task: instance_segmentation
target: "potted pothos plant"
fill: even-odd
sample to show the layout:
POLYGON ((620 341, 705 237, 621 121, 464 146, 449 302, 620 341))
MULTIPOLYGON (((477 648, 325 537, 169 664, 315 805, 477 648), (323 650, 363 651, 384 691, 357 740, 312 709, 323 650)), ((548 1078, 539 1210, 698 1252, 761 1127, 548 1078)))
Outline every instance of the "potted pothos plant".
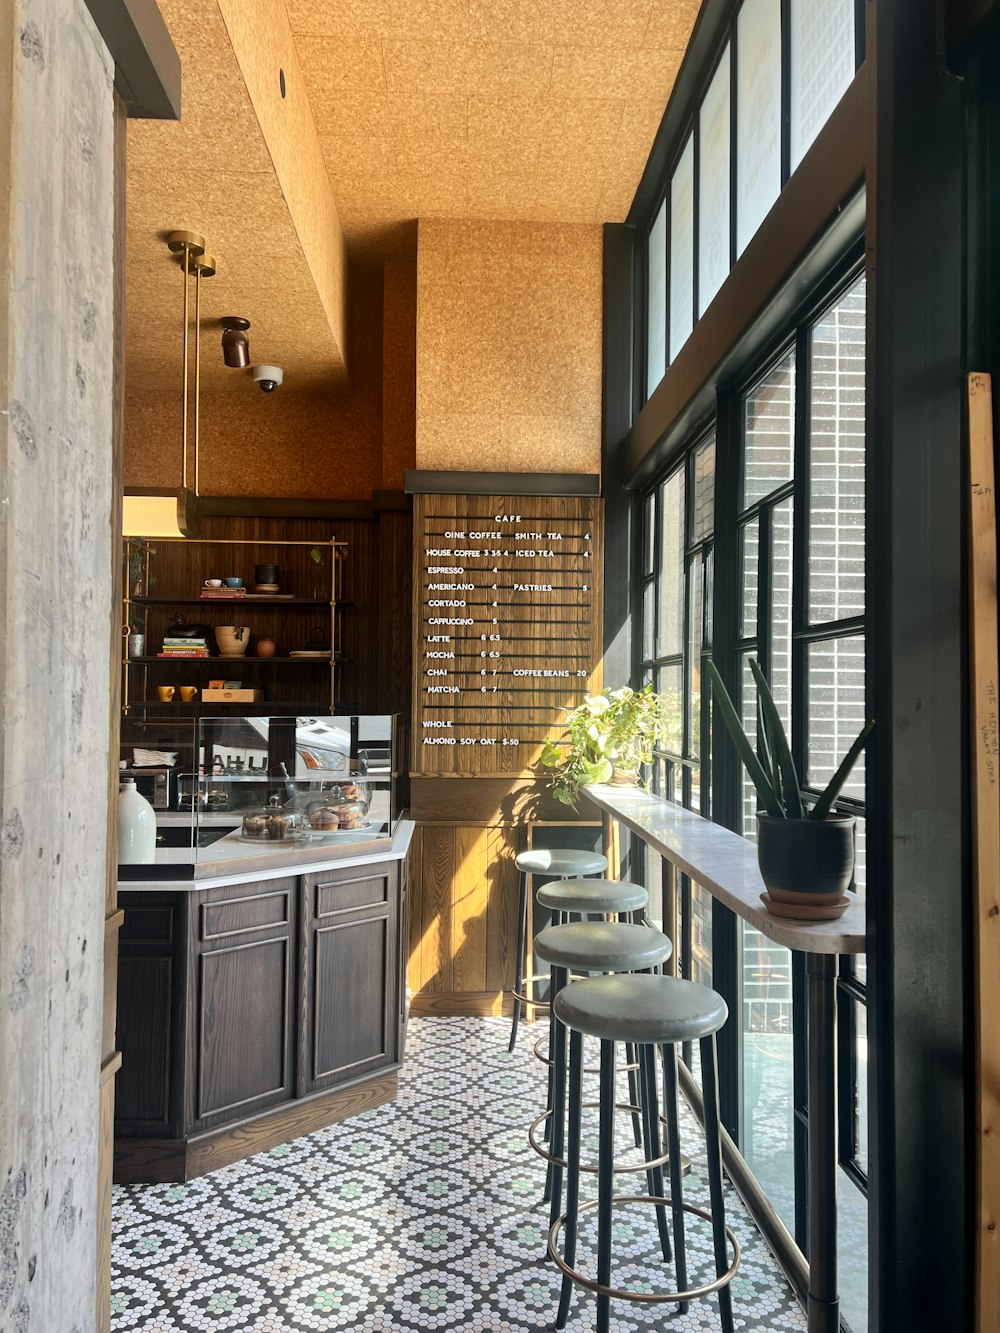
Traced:
POLYGON ((757 687, 756 746, 749 738, 719 672, 711 661, 707 665, 713 693, 721 716, 758 795, 762 809, 758 811, 758 863, 770 898, 777 902, 792 902, 806 895, 814 904, 839 902, 855 875, 854 816, 834 811, 833 806, 862 751, 875 722, 867 721, 821 795, 808 808, 802 797, 800 784, 784 728, 766 679, 757 661, 750 659, 750 667, 757 687))
POLYGON ((637 692, 628 686, 586 696, 580 704, 568 710, 565 730, 560 740, 546 742, 539 763, 550 772, 549 782, 554 795, 563 804, 575 806, 580 789, 587 784, 612 783, 623 785, 638 783, 641 765, 651 760, 654 746, 664 739, 670 722, 670 703, 647 686, 637 692))

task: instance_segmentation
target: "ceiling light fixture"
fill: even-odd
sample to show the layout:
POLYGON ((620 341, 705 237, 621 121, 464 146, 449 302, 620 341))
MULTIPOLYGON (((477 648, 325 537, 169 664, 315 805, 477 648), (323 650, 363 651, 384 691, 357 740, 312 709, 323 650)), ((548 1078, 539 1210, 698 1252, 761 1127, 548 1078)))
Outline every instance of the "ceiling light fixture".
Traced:
POLYGON ((215 259, 205 254, 204 237, 189 231, 171 231, 166 238, 168 249, 178 256, 183 276, 182 456, 181 483, 177 488, 163 487, 126 488, 123 509, 123 535, 128 536, 161 537, 196 537, 200 524, 199 483, 200 311, 200 281, 216 273, 215 259), (193 432, 194 448, 194 489, 188 487, 189 361, 189 327, 190 323, 189 278, 193 273, 195 280, 193 432))
POLYGON ((219 321, 223 329, 222 344, 225 366, 233 368, 246 368, 249 364, 249 342, 245 332, 250 328, 250 321, 242 317, 226 316, 219 321))

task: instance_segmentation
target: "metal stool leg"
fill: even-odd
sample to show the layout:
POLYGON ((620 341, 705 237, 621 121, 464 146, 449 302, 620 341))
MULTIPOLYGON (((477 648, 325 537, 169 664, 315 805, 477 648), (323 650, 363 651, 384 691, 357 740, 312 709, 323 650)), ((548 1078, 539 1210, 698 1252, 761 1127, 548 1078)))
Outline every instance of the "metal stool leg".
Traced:
MULTIPOLYGON (((567 1187, 564 1255, 569 1267, 575 1266, 580 1181, 582 1122, 583 1037, 579 1032, 571 1030, 569 1042, 569 1096, 568 1119, 567 1187)), ((573 1287, 572 1279, 564 1274, 562 1280, 559 1306, 555 1326, 555 1330, 564 1330, 567 1323, 573 1287)))
POLYGON ((524 960, 526 941, 527 919, 527 872, 521 872, 519 886, 518 909, 518 931, 515 970, 512 1024, 508 1048, 509 1053, 514 1051, 521 1013, 521 1002, 519 998, 523 988, 524 960))
MULTIPOLYGON (((599 1143, 597 1282, 604 1286, 610 1286, 612 1255, 612 1218, 615 1111, 615 1066, 616 1047, 613 1041, 602 1040, 600 1063, 600 1118, 599 1143)), ((597 1292, 597 1333, 610 1333, 610 1299, 607 1295, 597 1292)))
MULTIPOLYGON (((729 1268, 725 1224, 716 1043, 714 1035, 700 1039, 702 1078, 704 1098, 704 1115, 714 1248, 717 1276, 721 1277, 729 1268)), ((718 1293, 723 1333, 734 1333, 734 1326, 730 1285, 726 1284, 718 1293)))
MULTIPOLYGON (((642 1102, 637 1056, 637 1047, 631 1044, 625 1044, 625 1056, 628 1069, 628 1077, 629 1097, 631 1105, 641 1108, 642 1102)), ((642 1148, 642 1122, 641 1109, 632 1112, 632 1119, 634 1142, 637 1148, 642 1148)))
MULTIPOLYGON (((661 1154, 661 1147, 655 1067, 654 1047, 645 1043, 637 1048, 642 1086, 642 1100, 645 1140, 645 1157, 647 1161, 655 1161, 661 1154)), ((665 1207, 657 1205, 655 1209, 662 1253, 665 1263, 673 1261, 665 1207)), ((647 1182, 650 1196, 661 1199, 665 1194, 663 1168, 656 1165, 647 1171, 647 1182)))
MULTIPOLYGON (((563 1169, 558 1160, 564 1158, 566 1106, 566 1051, 567 1039, 566 1028, 557 1020, 553 1020, 554 1033, 553 1037, 552 1094, 550 1123, 552 1128, 550 1143, 551 1153, 555 1160, 549 1164, 550 1206, 550 1227, 555 1224, 561 1213, 562 1197, 563 1169)), ((567 984, 567 974, 565 969, 552 968, 552 980, 553 996, 567 984)))
MULTIPOLYGON (((676 1046, 663 1046, 661 1053, 664 1083, 664 1102, 667 1121, 671 1207, 672 1211, 676 1268, 677 1290, 687 1290, 688 1282, 686 1265, 685 1226, 683 1204, 682 1168, 678 1124, 678 1083, 676 1046)), ((685 1313, 689 1307, 687 1301, 678 1304, 679 1312, 685 1313)))

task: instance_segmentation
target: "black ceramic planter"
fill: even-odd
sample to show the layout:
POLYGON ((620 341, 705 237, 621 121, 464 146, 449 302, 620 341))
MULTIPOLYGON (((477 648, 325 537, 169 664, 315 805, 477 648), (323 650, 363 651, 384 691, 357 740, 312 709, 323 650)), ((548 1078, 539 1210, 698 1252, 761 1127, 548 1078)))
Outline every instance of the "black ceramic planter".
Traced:
POLYGON ((855 816, 835 814, 822 821, 807 819, 783 819, 758 812, 758 863, 766 888, 784 893, 842 895, 853 882, 855 858, 854 839, 855 816))

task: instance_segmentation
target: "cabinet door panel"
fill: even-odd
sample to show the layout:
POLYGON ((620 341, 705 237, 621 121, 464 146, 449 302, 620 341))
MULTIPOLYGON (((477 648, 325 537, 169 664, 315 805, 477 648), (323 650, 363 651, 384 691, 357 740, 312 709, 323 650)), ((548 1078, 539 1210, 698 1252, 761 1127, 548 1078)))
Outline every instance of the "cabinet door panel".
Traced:
POLYGON ((390 963, 388 918, 382 917, 316 929, 314 936, 312 1073, 316 1086, 353 1077, 388 1061, 386 995, 390 963))
POLYGON ((282 889, 273 893, 261 893, 220 902, 203 904, 201 914, 201 939, 207 942, 228 935, 241 934, 290 923, 290 890, 282 889))
POLYGON ((249 1115, 290 1095, 290 1036, 291 1012, 289 940, 283 937, 203 953, 199 960, 198 1069, 194 1116, 202 1126, 249 1115))
POLYGON ((131 957, 124 954, 119 956, 118 975, 119 994, 127 1003, 119 1003, 117 1019, 117 1048, 122 1052, 122 1066, 116 1080, 115 1103, 116 1128, 119 1134, 164 1134, 168 1132, 170 1119, 170 1065, 173 999, 173 961, 171 957, 131 957))
POLYGON ((376 867, 374 872, 357 869, 348 877, 321 880, 315 884, 315 901, 314 910, 317 918, 326 917, 347 911, 369 907, 377 907, 387 902, 389 893, 389 879, 384 867, 376 867))

